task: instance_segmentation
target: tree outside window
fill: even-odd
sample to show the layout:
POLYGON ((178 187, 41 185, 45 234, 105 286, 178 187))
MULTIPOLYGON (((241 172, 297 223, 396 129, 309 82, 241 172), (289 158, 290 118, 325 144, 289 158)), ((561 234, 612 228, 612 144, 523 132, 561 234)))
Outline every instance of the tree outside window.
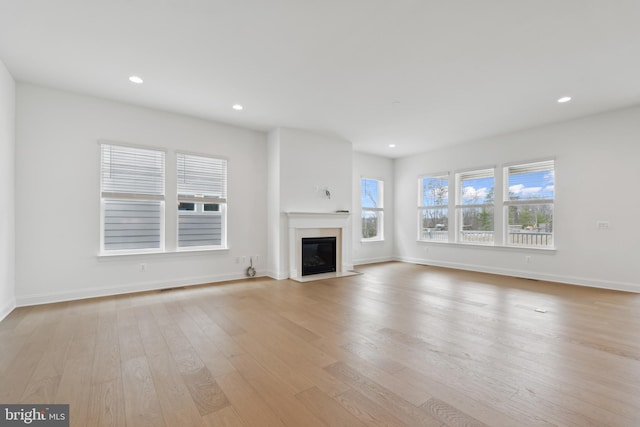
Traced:
POLYGON ((419 178, 418 225, 418 240, 447 242, 449 222, 448 214, 449 192, 449 181, 448 174, 442 174, 440 175, 426 176, 419 178))
POLYGON ((485 169, 456 174, 457 190, 456 204, 457 224, 457 238, 460 243, 490 244, 494 242, 494 200, 495 196, 494 185, 494 169, 485 169))
POLYGON ((506 244, 514 246, 547 247, 554 247, 554 229, 553 225, 555 190, 555 165, 553 160, 504 167, 505 189, 504 204, 506 225, 506 244))
POLYGON ((361 237, 363 241, 384 240, 383 229, 383 181, 375 179, 361 178, 361 237))

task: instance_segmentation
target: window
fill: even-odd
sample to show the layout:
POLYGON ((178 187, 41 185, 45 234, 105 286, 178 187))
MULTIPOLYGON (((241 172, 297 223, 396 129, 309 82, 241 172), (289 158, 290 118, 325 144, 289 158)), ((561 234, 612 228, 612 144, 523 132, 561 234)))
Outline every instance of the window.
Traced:
POLYGON ((504 174, 505 187, 504 194, 504 201, 506 232, 506 244, 514 246, 543 247, 554 247, 553 230, 553 219, 555 188, 555 177, 554 160, 547 161, 504 167, 504 174))
POLYGON ((457 189, 456 198, 457 241, 463 243, 488 244, 494 243, 494 169, 485 169, 456 174, 457 189))
POLYGON ((374 179, 361 178, 361 199, 362 241, 384 240, 383 231, 383 181, 374 179))
POLYGON ((449 179, 448 174, 440 174, 440 175, 420 177, 419 182, 419 199, 418 203, 419 231, 418 240, 448 242, 448 225, 449 179))
POLYGON ((164 227, 165 153, 162 151, 103 143, 101 147, 101 252, 133 252, 160 251, 164 249, 163 234, 164 227))
POLYGON ((227 160, 219 158, 181 153, 177 153, 177 185, 178 217, 178 248, 213 247, 222 248, 226 247, 226 214, 227 192, 227 160))

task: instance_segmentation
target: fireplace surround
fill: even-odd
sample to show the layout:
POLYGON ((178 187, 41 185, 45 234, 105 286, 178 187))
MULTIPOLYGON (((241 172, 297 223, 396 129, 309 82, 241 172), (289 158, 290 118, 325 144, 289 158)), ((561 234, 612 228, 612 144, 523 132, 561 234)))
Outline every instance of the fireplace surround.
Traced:
MULTIPOLYGON (((289 278, 296 279, 302 279, 303 275, 302 262, 302 238, 321 238, 334 237, 336 242, 336 258, 334 274, 338 275, 353 269, 350 254, 350 213, 322 213, 300 212, 287 212, 286 216, 288 227, 289 242, 288 249, 288 261, 289 278)), ((311 279, 315 274, 303 276, 311 279)))

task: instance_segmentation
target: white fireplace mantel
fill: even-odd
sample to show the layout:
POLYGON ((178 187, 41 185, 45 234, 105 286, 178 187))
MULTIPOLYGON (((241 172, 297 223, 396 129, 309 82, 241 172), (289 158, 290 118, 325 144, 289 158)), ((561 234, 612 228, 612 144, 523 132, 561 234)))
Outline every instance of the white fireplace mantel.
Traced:
MULTIPOLYGON (((304 234, 308 236, 311 231, 315 229, 334 229, 339 230, 340 251, 341 255, 339 260, 337 260, 337 267, 338 271, 348 271, 353 269, 353 265, 351 261, 351 234, 350 221, 351 217, 350 213, 344 212, 286 212, 289 233, 289 277, 293 279, 297 278, 301 273, 301 269, 299 252, 301 252, 301 236, 304 234)), ((317 230, 320 232, 324 230, 317 230)))

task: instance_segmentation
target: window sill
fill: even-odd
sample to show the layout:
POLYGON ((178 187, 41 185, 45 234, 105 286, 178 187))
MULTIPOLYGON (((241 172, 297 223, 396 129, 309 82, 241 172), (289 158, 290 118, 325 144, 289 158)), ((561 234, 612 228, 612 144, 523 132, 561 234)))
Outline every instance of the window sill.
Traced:
POLYGON ((96 256, 100 260, 140 257, 140 258, 155 257, 187 256, 188 255, 202 255, 218 253, 228 253, 230 248, 205 248, 183 249, 178 249, 174 251, 139 252, 113 253, 101 253, 96 256))
POLYGON ((524 246, 499 245, 491 243, 473 243, 451 242, 434 241, 422 240, 416 240, 417 243, 422 244, 433 244, 449 246, 456 247, 462 247, 485 248, 490 249, 505 250, 509 251, 513 250, 520 251, 537 251, 555 253, 558 249, 555 247, 546 247, 524 246))
POLYGON ((370 243, 383 242, 385 241, 384 238, 379 238, 381 239, 361 239, 360 242, 363 243, 370 243))

